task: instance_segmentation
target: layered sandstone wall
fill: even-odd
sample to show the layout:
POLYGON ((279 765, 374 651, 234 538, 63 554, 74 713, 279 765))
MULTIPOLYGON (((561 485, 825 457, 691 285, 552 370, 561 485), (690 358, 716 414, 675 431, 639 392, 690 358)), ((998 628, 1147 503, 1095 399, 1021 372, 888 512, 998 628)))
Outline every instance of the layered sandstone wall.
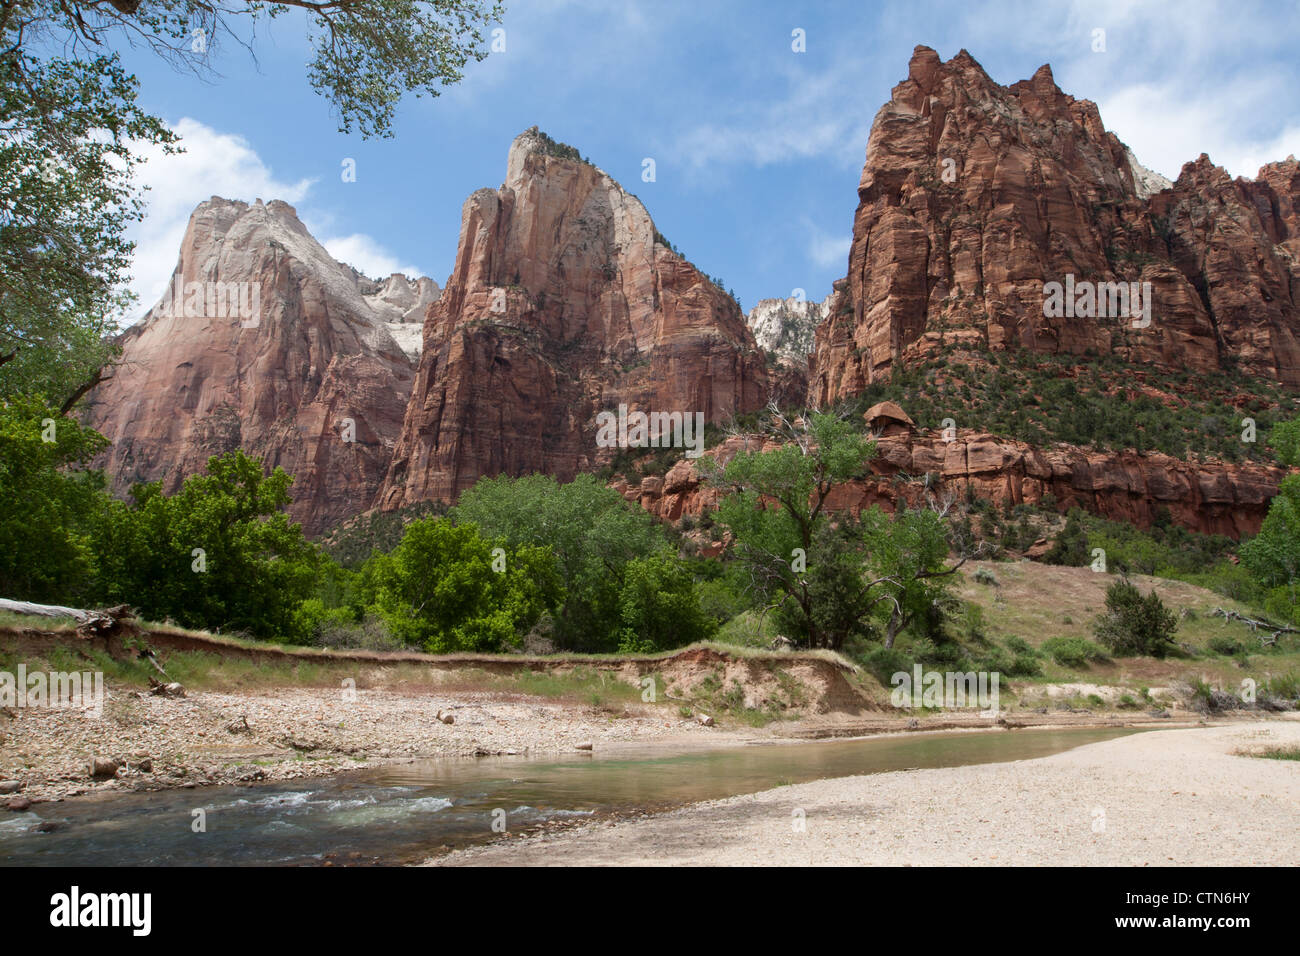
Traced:
POLYGON ((623 404, 646 411, 702 412, 708 422, 760 408, 769 394, 765 364, 736 302, 690 263, 662 243, 643 204, 597 167, 562 153, 535 128, 518 136, 510 149, 504 186, 475 192, 465 203, 455 268, 440 299, 428 309, 420 366, 402 432, 377 504, 386 510, 426 499, 450 500, 483 476, 544 472, 568 479, 614 453, 596 446, 596 414, 623 404))
MULTIPOLYGON (((829 510, 856 513, 877 503, 887 511, 926 504, 926 475, 932 476, 928 491, 940 497, 952 493, 964 500, 967 492, 1000 505, 1039 504, 1050 494, 1061 511, 1076 506, 1112 520, 1149 528, 1163 507, 1177 524, 1202 533, 1239 537, 1257 532, 1286 470, 1276 467, 1218 462, 1188 462, 1157 453, 1095 452, 1068 445, 1040 448, 974 431, 961 431, 952 439, 906 434, 877 438, 877 455, 869 462, 870 477, 835 486, 827 502, 829 510)), ((720 490, 704 482, 698 465, 682 459, 662 477, 645 477, 636 484, 621 480, 613 487, 661 520, 675 521, 688 514, 697 516, 718 507, 720 490)), ((708 453, 723 465, 739 452, 766 450, 777 446, 756 438, 732 437, 708 453)))
POLYGON ((1136 165, 1129 150, 1104 127, 1096 105, 1061 92, 1046 65, 1029 80, 1001 87, 964 50, 946 63, 930 48, 917 46, 906 77, 875 117, 860 182, 847 277, 829 303, 829 318, 818 328, 808 401, 823 406, 857 393, 903 363, 945 342, 1070 354, 1118 354, 1131 361, 1211 375, 1228 363, 1287 384, 1300 384, 1300 274, 1296 209, 1300 185, 1294 159, 1264 167, 1255 181, 1234 180, 1204 157, 1187 165, 1172 187, 1136 165), (1079 281, 1151 283, 1151 323, 1140 329, 1126 315, 1044 317, 1044 285, 1070 275, 1079 281))

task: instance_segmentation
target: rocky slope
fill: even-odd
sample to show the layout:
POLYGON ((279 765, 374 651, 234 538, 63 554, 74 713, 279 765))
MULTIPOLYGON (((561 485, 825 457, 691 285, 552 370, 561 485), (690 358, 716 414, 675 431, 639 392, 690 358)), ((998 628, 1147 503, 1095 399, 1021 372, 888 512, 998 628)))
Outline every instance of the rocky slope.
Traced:
POLYGON ((167 295, 139 323, 122 334, 121 368, 88 395, 83 418, 113 441, 101 462, 120 494, 137 481, 161 479, 167 492, 177 489, 185 476, 201 470, 209 456, 239 448, 295 475, 290 512, 312 535, 367 507, 382 479, 401 425, 415 369, 384 326, 403 306, 390 279, 384 311, 377 312, 367 301, 356 273, 333 259, 307 232, 292 207, 282 202, 248 204, 214 197, 194 210, 167 295))
POLYGON ((875 117, 860 183, 847 278, 830 302, 827 319, 817 330, 808 401, 822 405, 853 395, 900 363, 944 342, 1078 355, 1115 353, 1131 361, 1212 374, 1226 364, 1288 384, 1300 384, 1300 263, 1296 211, 1300 185, 1294 160, 1268 165, 1255 181, 1234 180, 1204 157, 1187 165, 1172 187, 1139 166, 1126 146, 1105 129, 1095 104, 1063 94, 1045 65, 1029 80, 1001 87, 964 50, 946 63, 930 48, 916 47, 907 75, 875 117), (1127 316, 1045 317, 1044 286, 1068 276, 1085 282, 1150 282, 1151 322, 1138 328, 1127 316))
POLYGON ((709 422, 762 406, 768 393, 765 364, 736 302, 662 242, 645 207, 605 173, 533 128, 517 137, 510 148, 504 186, 476 191, 465 203, 455 268, 440 299, 429 308, 419 369, 399 442, 377 503, 386 510, 425 499, 452 499, 482 476, 540 471, 567 478, 615 453, 596 444, 596 414, 623 404, 646 411, 702 413, 709 422))
MULTIPOLYGON (((833 489, 827 505, 831 510, 857 512, 878 503, 887 510, 926 503, 925 475, 932 475, 931 493, 964 501, 968 491, 999 505, 1040 502, 1050 493, 1060 509, 1077 506, 1112 520, 1150 528, 1158 509, 1166 507, 1175 523, 1203 533, 1236 537, 1257 532, 1285 472, 1282 468, 1214 462, 1191 463, 1158 453, 1094 452, 1063 444, 1043 449, 969 430, 958 431, 952 440, 910 433, 878 437, 878 453, 869 466, 872 475, 886 480, 849 481, 833 489)), ((663 520, 676 521, 684 515, 699 515, 717 506, 719 489, 703 483, 696 465, 682 459, 662 477, 645 477, 635 484, 623 481, 615 486, 629 499, 663 520)), ((710 453, 723 464, 740 451, 770 447, 757 438, 730 438, 710 453)))

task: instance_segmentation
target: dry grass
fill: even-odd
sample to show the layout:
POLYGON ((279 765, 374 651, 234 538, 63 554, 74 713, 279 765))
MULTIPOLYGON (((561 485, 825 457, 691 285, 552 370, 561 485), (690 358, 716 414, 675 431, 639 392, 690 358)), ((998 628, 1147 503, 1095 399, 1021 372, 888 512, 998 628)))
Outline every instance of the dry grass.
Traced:
MULTIPOLYGON (((1245 676, 1261 682, 1270 675, 1300 670, 1300 650, 1263 653, 1247 626, 1210 615, 1218 607, 1250 614, 1252 609, 1214 592, 1184 582, 1136 574, 1129 579, 1144 592, 1154 589, 1181 620, 1174 639, 1198 651, 1196 658, 1123 658, 1072 670, 1046 660, 1041 681, 1078 680, 1131 687, 1162 685, 1194 675, 1222 687, 1236 687, 1245 676), (1251 648, 1245 667, 1240 659, 1206 653, 1211 637, 1228 636, 1251 648)), ((1052 637, 1072 637, 1093 640, 1092 620, 1104 610, 1106 589, 1117 577, 1082 567, 1051 566, 1028 561, 1012 562, 980 561, 967 564, 955 589, 961 598, 981 606, 989 632, 1001 638, 1015 636, 1036 647, 1052 637), (997 585, 975 582, 975 572, 983 570, 995 576, 997 585)))
MULTIPOLYGON (((1092 639, 1092 619, 1104 610, 1106 589, 1117 579, 1115 575, 1094 572, 1089 568, 1055 566, 1029 562, 1002 562, 983 561, 967 563, 957 590, 961 598, 982 605, 987 623, 997 632, 1018 636, 1036 647, 1056 636, 1092 639), (973 575, 982 568, 995 575, 998 585, 977 584, 973 575)), ((1194 615, 1181 620, 1177 640, 1200 647, 1216 634, 1239 636, 1248 632, 1241 626, 1210 615, 1217 606, 1249 614, 1249 608, 1204 588, 1178 581, 1142 575, 1130 575, 1130 580, 1144 592, 1154 589, 1177 615, 1190 608, 1194 615)))

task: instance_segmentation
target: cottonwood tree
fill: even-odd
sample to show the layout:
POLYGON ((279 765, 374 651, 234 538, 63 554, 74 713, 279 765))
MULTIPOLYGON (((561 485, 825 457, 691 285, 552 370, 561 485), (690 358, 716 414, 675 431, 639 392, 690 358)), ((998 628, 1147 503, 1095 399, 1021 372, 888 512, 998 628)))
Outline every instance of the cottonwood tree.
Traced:
POLYGON ((164 495, 160 481, 133 486, 131 504, 106 498, 90 532, 96 560, 96 588, 101 604, 129 603, 152 621, 169 618, 185 626, 244 631, 258 637, 283 639, 294 632, 294 611, 314 590, 322 561, 319 549, 305 539, 301 526, 290 521, 284 511, 293 479, 278 466, 265 476, 261 462, 238 451, 209 458, 205 473, 188 476, 174 495, 164 495))
MULTIPOLYGON (((1265 606, 1268 611, 1300 624, 1300 474, 1291 473, 1282 480, 1278 493, 1272 500, 1259 533, 1241 548, 1241 557, 1247 568, 1265 589, 1265 606)), ((1280 463, 1290 467, 1300 466, 1300 418, 1274 426, 1269 439, 1280 463)))
POLYGON ((843 513, 831 518, 826 506, 834 485, 865 475, 876 444, 853 423, 840 416, 816 411, 791 419, 773 404, 769 406, 764 438, 780 442, 776 449, 744 449, 722 468, 707 457, 701 465, 709 481, 726 491, 717 517, 735 536, 735 553, 748 569, 752 593, 764 610, 775 614, 778 625, 808 647, 839 649, 851 638, 879 639, 891 648, 899 633, 934 608, 944 584, 976 549, 970 541, 958 541, 954 495, 941 502, 930 495, 925 508, 903 509, 891 516, 874 507, 856 517, 843 513), (959 558, 949 565, 949 551, 956 543, 959 558))
POLYGON ((563 594, 553 555, 543 547, 528 546, 506 549, 502 540, 483 537, 474 524, 455 525, 445 518, 428 517, 411 522, 397 548, 389 554, 374 554, 361 571, 359 588, 364 602, 402 643, 433 653, 468 651, 495 652, 519 645, 523 634, 536 623, 543 612, 554 608, 563 594))
POLYGON ((475 524, 488 536, 502 538, 508 547, 540 546, 554 553, 564 592, 563 603, 554 616, 554 640, 560 649, 601 652, 662 647, 674 643, 674 633, 685 643, 707 635, 693 581, 665 565, 672 552, 660 526, 645 512, 591 475, 579 475, 564 485, 551 476, 536 474, 516 478, 504 476, 482 479, 462 494, 452 514, 457 522, 475 524), (670 606, 674 609, 666 618, 660 613, 670 606))
POLYGON ((313 48, 306 79, 336 108, 341 133, 356 130, 363 136, 390 136, 397 103, 406 92, 438 96, 440 88, 459 81, 468 62, 488 54, 482 30, 503 16, 502 4, 485 0, 282 0, 274 3, 189 0, 0 0, 0 398, 34 394, 68 410, 98 379, 115 350, 108 340, 132 300, 124 293, 133 247, 124 232, 143 215, 142 197, 131 185, 144 146, 175 150, 178 140, 162 121, 137 105, 138 81, 123 67, 119 54, 124 47, 144 48, 180 69, 211 75, 213 53, 231 42, 252 52, 258 26, 292 14, 304 20, 313 48))

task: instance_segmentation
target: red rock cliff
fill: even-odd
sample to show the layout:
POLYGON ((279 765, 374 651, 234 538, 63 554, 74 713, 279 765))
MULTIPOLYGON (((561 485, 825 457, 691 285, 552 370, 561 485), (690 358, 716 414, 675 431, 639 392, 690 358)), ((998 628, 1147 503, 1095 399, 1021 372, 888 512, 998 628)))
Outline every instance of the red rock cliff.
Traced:
MULTIPOLYGON (((1113 520, 1150 528, 1159 509, 1166 508, 1176 523, 1201 533, 1234 536, 1256 533, 1286 471, 1276 467, 1215 462, 1191 463, 1157 453, 1090 451, 1062 444, 1041 448, 972 431, 962 431, 952 439, 903 434, 877 438, 878 453, 869 464, 873 479, 843 483, 833 489, 827 503, 830 510, 856 512, 878 503, 887 510, 924 504, 925 485, 920 481, 895 479, 938 476, 940 493, 954 493, 964 498, 968 490, 1001 506, 1024 503, 1035 504, 1052 494, 1060 510, 1076 506, 1113 520)), ((663 477, 645 477, 637 485, 622 481, 613 487, 657 517, 672 521, 714 509, 719 501, 719 489, 703 483, 693 463, 682 459, 663 477)), ((757 451, 775 446, 754 438, 730 438, 709 453, 723 464, 741 450, 757 451)))
POLYGON ((366 508, 384 476, 414 378, 413 366, 359 292, 356 274, 333 259, 310 235, 289 205, 279 202, 249 204, 215 198, 200 205, 190 219, 168 295, 122 337, 121 367, 89 394, 83 418, 113 442, 101 462, 121 494, 134 482, 161 479, 167 493, 176 490, 186 476, 202 470, 209 456, 240 448, 261 458, 268 469, 279 464, 295 476, 290 514, 313 535, 366 508))
POLYGON ((566 479, 598 462, 595 415, 624 403, 644 411, 703 412, 709 422, 758 408, 768 396, 764 361, 736 303, 692 265, 661 243, 645 207, 597 167, 569 156, 534 128, 517 137, 510 149, 504 186, 475 192, 465 203, 455 268, 440 299, 427 312, 419 370, 399 442, 377 504, 387 510, 424 499, 452 499, 482 476, 544 472, 566 479))
POLYGON ((1082 355, 1090 349, 1160 366, 1212 373, 1226 362, 1288 384, 1300 384, 1300 315, 1298 181, 1294 160, 1265 167, 1256 181, 1234 180, 1204 157, 1187 165, 1171 188, 1135 163, 1131 153, 1103 125, 1095 104, 1061 93, 1048 66, 1010 87, 999 86, 965 50, 946 63, 927 47, 917 47, 905 78, 875 117, 860 182, 847 277, 829 303, 828 318, 817 330, 808 401, 822 406, 856 393, 900 363, 944 341, 1082 355), (1151 282, 1151 325, 1137 329, 1125 317, 1044 317, 1044 283, 1063 281, 1066 274, 1091 282, 1151 282))

